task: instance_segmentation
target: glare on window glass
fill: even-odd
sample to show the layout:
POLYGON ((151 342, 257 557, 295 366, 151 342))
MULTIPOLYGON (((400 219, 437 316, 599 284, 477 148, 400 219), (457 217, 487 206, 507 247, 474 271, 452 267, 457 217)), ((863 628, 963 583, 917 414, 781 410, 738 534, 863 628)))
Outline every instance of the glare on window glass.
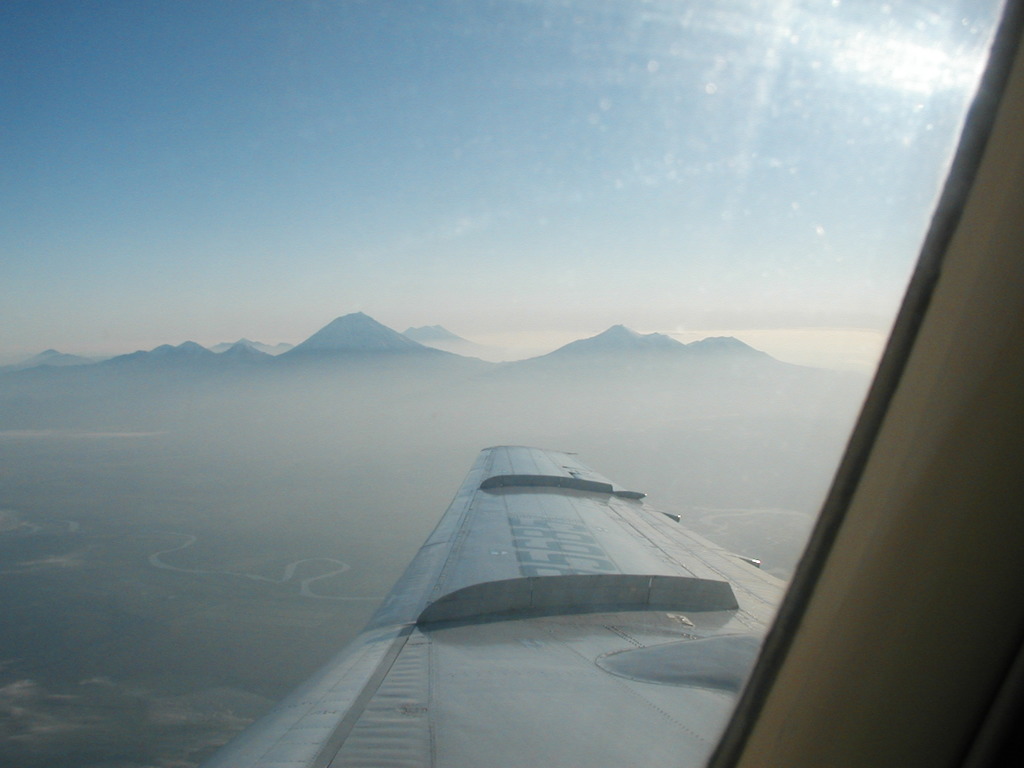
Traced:
MULTIPOLYGON (((4 629, 0 634, 1 762, 21 765, 198 764, 355 637, 435 525, 481 448, 502 444, 566 450, 625 489, 641 489, 667 518, 760 568, 777 595, 793 571, 872 374, 920 247, 990 45, 1000 3, 488 1, 430 2, 5 4, 0 11, 3 173, 0 189, 0 548, 4 629)), ((680 638, 707 639, 709 624, 661 611, 680 638)), ((590 532, 564 529, 543 547, 598 547, 590 532)), ((643 681, 651 662, 632 656, 600 668, 643 681)), ((538 549, 512 540, 485 550, 495 558, 538 549)), ((724 717, 715 713, 703 734, 709 751, 724 717)))

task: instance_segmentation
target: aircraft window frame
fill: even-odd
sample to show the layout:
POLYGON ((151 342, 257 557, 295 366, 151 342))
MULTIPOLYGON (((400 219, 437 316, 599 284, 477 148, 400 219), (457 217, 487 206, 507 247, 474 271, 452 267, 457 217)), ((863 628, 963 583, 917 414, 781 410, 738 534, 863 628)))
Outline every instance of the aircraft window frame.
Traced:
MULTIPOLYGON (((755 723, 776 680, 833 547, 908 362, 943 269, 943 263, 970 197, 1018 54, 1024 47, 1024 3, 1007 2, 997 24, 990 53, 975 95, 912 276, 889 339, 837 471, 792 580, 762 646, 761 653, 722 736, 709 761, 708 768, 732 768, 739 764, 755 723)), ((1014 671, 1024 680, 1024 664, 1019 656, 1014 671)))

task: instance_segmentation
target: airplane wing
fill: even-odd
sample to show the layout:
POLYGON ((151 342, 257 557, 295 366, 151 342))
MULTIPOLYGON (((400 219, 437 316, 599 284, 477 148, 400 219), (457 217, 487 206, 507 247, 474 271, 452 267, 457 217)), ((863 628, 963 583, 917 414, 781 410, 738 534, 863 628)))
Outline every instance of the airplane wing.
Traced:
POLYGON ((362 634, 340 655, 206 764, 210 768, 276 768, 362 766, 552 766, 703 765, 727 720, 782 591, 782 582, 689 531, 672 517, 655 511, 640 494, 620 487, 592 471, 571 454, 533 448, 502 446, 483 450, 444 516, 362 634))

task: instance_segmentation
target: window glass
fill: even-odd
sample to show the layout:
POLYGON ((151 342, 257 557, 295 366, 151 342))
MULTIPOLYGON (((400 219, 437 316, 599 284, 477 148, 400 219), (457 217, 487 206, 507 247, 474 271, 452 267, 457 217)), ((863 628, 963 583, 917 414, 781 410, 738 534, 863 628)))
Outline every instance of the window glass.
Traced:
POLYGON ((785 581, 791 574, 842 451, 910 275, 984 65, 1000 2, 557 0, 382 2, 204 4, 9 2, 0 7, 0 96, 6 106, 0 140, 0 467, 0 712, 0 763, 44 766, 78 753, 81 765, 193 764, 296 685, 358 632, 437 521, 481 447, 519 443, 568 450, 625 488, 645 490, 657 508, 785 581), (375 354, 421 343, 462 356, 413 370, 375 354), (318 350, 353 350, 359 364, 315 364, 318 350), (308 338, 295 368, 268 363, 308 338))

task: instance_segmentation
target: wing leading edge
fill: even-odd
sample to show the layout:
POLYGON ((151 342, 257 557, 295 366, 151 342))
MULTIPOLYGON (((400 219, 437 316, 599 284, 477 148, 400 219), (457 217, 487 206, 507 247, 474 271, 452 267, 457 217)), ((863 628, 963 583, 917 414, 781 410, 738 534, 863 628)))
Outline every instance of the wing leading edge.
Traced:
POLYGON ((780 582, 653 510, 638 492, 619 487, 566 453, 503 445, 482 451, 444 516, 362 634, 346 650, 208 763, 208 768, 330 766, 624 765, 665 759, 676 765, 702 765, 724 725, 782 591, 780 582))

